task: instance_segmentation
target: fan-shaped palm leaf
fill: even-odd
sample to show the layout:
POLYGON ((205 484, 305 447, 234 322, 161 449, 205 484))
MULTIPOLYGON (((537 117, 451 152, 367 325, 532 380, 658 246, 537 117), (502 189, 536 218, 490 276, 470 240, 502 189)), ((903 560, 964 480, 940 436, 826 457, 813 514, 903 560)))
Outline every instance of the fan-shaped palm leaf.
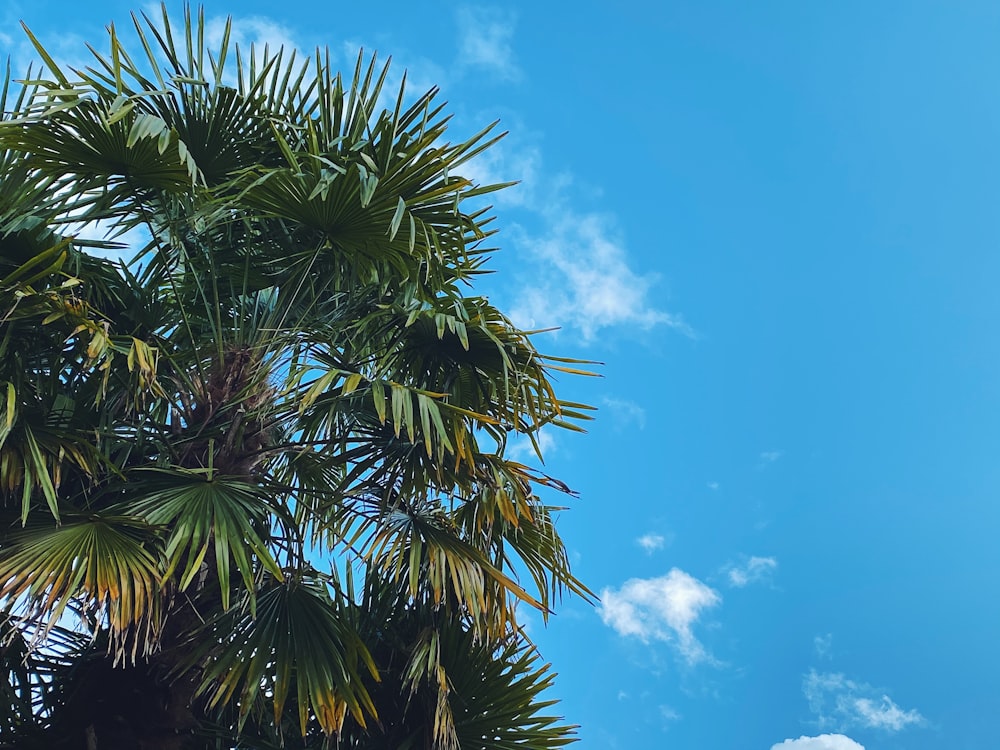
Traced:
POLYGON ((201 690, 208 694, 210 706, 226 705, 237 695, 244 718, 261 690, 273 698, 275 723, 279 724, 291 690, 295 689, 299 727, 305 735, 310 716, 315 717, 326 734, 339 731, 347 713, 364 728, 368 717, 375 718, 375 708, 364 686, 362 670, 377 679, 378 672, 362 642, 341 615, 341 610, 330 597, 321 581, 307 576, 282 581, 274 581, 259 593, 256 615, 241 612, 220 617, 209 632, 207 642, 196 646, 193 652, 195 665, 208 655, 213 657, 212 664, 205 669, 201 690))
POLYGON ((160 561, 154 529, 133 518, 96 515, 82 518, 67 518, 58 526, 31 526, 4 539, 4 553, 0 559, 0 597, 21 602, 33 619, 55 624, 71 602, 79 600, 103 614, 114 634, 121 636, 144 621, 156 627, 155 614, 159 607, 160 561))

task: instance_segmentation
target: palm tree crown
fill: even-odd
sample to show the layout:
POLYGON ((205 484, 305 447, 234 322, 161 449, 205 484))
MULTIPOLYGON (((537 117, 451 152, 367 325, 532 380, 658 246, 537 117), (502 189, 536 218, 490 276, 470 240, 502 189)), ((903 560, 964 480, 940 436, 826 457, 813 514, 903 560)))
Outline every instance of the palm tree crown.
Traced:
POLYGON ((568 493, 566 485, 505 455, 510 434, 534 437, 544 425, 576 429, 588 407, 559 400, 550 384, 552 370, 578 372, 574 361, 539 355, 528 335, 469 287, 491 249, 488 209, 475 199, 504 185, 478 186, 461 176, 462 166, 496 141, 492 126, 460 143, 450 143, 436 89, 416 98, 386 92, 387 69, 361 56, 347 84, 322 52, 302 63, 286 51, 231 49, 228 26, 218 49, 207 49, 201 16, 172 27, 164 8, 162 19, 134 18, 138 52, 128 52, 111 26, 110 49, 85 70, 63 70, 31 36, 45 64, 18 86, 8 73, 0 99, 0 485, 6 519, 0 532, 0 621, 4 634, 0 746, 154 748, 219 747, 477 748, 553 748, 569 743, 572 733, 538 696, 553 678, 515 621, 518 604, 547 612, 562 591, 590 595, 574 576, 539 486, 568 493), (107 251, 127 244, 132 261, 109 260, 107 251))

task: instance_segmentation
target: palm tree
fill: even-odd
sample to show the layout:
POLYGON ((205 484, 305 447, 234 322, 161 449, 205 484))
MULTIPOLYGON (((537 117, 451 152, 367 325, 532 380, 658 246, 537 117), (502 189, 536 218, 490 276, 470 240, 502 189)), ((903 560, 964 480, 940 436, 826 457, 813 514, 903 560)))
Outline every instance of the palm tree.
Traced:
POLYGON ((0 509, 1 747, 182 749, 186 748, 553 748, 572 742, 573 728, 549 712, 542 692, 553 679, 514 616, 520 604, 547 614, 562 592, 590 595, 574 576, 540 488, 569 493, 565 484, 505 455, 510 436, 535 437, 542 426, 578 429, 587 407, 558 399, 551 384, 552 371, 578 372, 575 361, 539 355, 528 335, 469 287, 489 255, 490 217, 481 197, 504 186, 477 186, 461 176, 462 166, 496 141, 492 126, 460 143, 449 143, 436 89, 416 98, 386 92, 387 69, 361 56, 347 85, 321 51, 303 62, 285 51, 230 48, 228 25, 218 49, 207 49, 203 16, 172 26, 164 6, 162 20, 133 16, 137 45, 131 53, 110 27, 110 49, 85 70, 63 70, 28 31, 43 64, 18 84, 6 77, 0 97, 0 509))

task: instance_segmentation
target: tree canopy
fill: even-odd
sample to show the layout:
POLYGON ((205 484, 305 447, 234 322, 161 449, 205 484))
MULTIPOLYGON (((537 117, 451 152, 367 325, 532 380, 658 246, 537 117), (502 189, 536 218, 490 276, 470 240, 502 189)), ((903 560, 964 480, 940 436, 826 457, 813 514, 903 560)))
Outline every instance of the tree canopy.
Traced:
POLYGON ((435 90, 411 97, 403 83, 389 92, 389 68, 361 54, 349 81, 333 71, 328 51, 301 61, 291 50, 237 49, 227 27, 219 44, 209 49, 203 18, 190 15, 172 25, 164 7, 161 18, 135 17, 132 49, 109 27, 109 47, 82 70, 63 68, 28 31, 43 64, 15 81, 9 68, 0 97, 0 560, 4 680, 0 680, 0 747, 151 748, 557 748, 574 739, 543 693, 554 676, 516 622, 518 605, 548 614, 562 592, 591 595, 573 575, 546 496, 570 491, 564 483, 509 455, 511 438, 535 440, 541 427, 579 429, 588 407, 559 399, 552 386, 553 372, 579 373, 580 362, 541 355, 525 332, 471 287, 493 249, 487 195, 505 185, 478 185, 462 176, 463 166, 497 141, 493 125, 459 143, 446 140, 448 118, 435 90))

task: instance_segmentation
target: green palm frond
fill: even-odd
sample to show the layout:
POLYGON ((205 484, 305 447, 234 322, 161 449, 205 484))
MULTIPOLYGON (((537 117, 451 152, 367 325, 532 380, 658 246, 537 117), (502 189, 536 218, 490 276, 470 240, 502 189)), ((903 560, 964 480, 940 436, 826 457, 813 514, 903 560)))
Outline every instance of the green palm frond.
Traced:
POLYGON ((164 578, 171 578, 176 572, 179 590, 184 591, 195 581, 210 549, 214 558, 223 607, 230 607, 230 566, 234 563, 248 592, 255 591, 258 570, 252 561, 264 565, 272 575, 282 575, 267 546, 269 506, 258 487, 232 477, 208 476, 175 468, 171 470, 150 470, 154 477, 139 482, 138 499, 127 503, 127 511, 153 525, 171 529, 166 540, 164 578))
POLYGON ((496 652, 488 651, 468 633, 445 636, 442 647, 448 667, 446 671, 449 682, 456 746, 462 748, 482 746, 484 750, 518 750, 525 747, 544 748, 562 747, 574 741, 575 727, 562 724, 561 717, 548 712, 556 701, 541 699, 541 695, 553 682, 556 676, 547 664, 542 663, 537 649, 522 637, 514 635, 496 652))
POLYGON ((6 599, 15 607, 23 607, 31 619, 50 624, 57 623, 72 602, 80 601, 106 621, 112 632, 121 637, 144 623, 156 627, 155 617, 159 607, 161 566, 158 541, 153 528, 140 520, 128 517, 95 515, 88 517, 65 518, 59 526, 34 525, 5 537, 0 562, 0 599, 6 599))
POLYGON ((369 576, 363 583, 360 599, 350 614, 363 638, 372 642, 371 652, 383 678, 369 690, 380 716, 394 717, 365 732, 348 719, 339 737, 341 746, 358 750, 387 750, 391 748, 474 748, 478 750, 511 750, 528 747, 546 750, 572 743, 575 727, 566 725, 549 711, 554 702, 543 697, 555 676, 520 630, 511 632, 498 641, 484 640, 460 618, 429 615, 433 610, 419 605, 407 607, 405 589, 377 576, 369 576))
POLYGON ((280 724, 282 713, 293 689, 298 712, 299 729, 304 736, 311 716, 327 734, 339 731, 348 714, 363 728, 371 718, 377 718, 375 708, 364 686, 363 672, 374 678, 379 677, 375 665, 357 634, 341 614, 341 608, 331 598, 322 581, 307 576, 283 581, 273 581, 258 594, 256 616, 243 612, 222 615, 210 630, 208 643, 195 646, 193 653, 197 663, 206 655, 212 655, 212 664, 205 668, 201 688, 212 707, 225 706, 238 696, 242 722, 261 691, 272 698, 275 723, 280 724))

